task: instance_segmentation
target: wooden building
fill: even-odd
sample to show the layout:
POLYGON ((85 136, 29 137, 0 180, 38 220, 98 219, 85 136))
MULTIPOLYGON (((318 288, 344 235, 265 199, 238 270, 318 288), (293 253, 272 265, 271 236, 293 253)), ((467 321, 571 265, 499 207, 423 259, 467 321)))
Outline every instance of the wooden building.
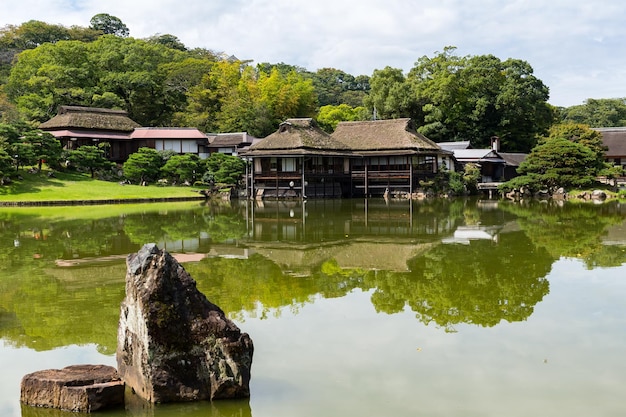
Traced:
POLYGON ((605 161, 612 164, 622 166, 626 171, 626 127, 612 127, 608 128, 596 128, 595 130, 601 133, 603 143, 607 148, 605 155, 605 161))
POLYGON ((290 119, 281 124, 278 131, 250 147, 243 155, 250 164, 247 179, 248 195, 260 198, 348 197, 382 195, 386 193, 410 193, 419 186, 419 180, 432 178, 442 166, 453 169, 452 152, 443 150, 436 144, 415 131, 410 119, 402 119, 356 122, 341 122, 331 136, 319 128, 312 118, 299 119, 290 119))
POLYGON ((209 155, 213 153, 221 153, 229 155, 236 156, 241 152, 245 152, 249 147, 260 140, 260 139, 250 135, 246 132, 234 132, 232 133, 225 133, 207 134, 208 139, 208 143, 206 147, 206 151, 209 155))
POLYGON ((135 152, 142 146, 147 146, 142 142, 131 139, 131 133, 140 125, 129 118, 127 112, 120 110, 74 106, 60 106, 57 116, 39 125, 40 129, 50 133, 59 139, 64 149, 72 150, 84 145, 96 145, 107 142, 110 146, 108 150, 110 160, 118 162, 124 162, 130 154, 135 152))
POLYGON ((133 141, 144 144, 145 146, 153 148, 159 151, 166 150, 172 151, 181 154, 192 153, 197 155, 202 158, 209 157, 205 149, 208 144, 208 140, 207 136, 196 128, 168 127, 139 127, 134 129, 130 136, 133 141))

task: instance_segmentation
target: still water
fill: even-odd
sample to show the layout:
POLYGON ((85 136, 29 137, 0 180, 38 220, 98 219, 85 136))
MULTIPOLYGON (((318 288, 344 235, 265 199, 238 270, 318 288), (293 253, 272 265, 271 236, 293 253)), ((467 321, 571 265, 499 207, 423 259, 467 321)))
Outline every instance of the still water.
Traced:
POLYGON ((122 206, 0 209, 0 417, 68 417, 74 414, 19 405, 19 386, 22 376, 33 371, 83 363, 115 365, 116 333, 120 302, 124 296, 125 256, 150 241, 178 257, 210 300, 220 306, 255 342, 250 399, 152 406, 132 401, 123 409, 97 413, 107 417, 240 416, 626 416, 626 377, 626 206, 615 202, 598 205, 502 202, 473 200, 436 201, 333 200, 327 201, 205 204, 191 203, 122 206))

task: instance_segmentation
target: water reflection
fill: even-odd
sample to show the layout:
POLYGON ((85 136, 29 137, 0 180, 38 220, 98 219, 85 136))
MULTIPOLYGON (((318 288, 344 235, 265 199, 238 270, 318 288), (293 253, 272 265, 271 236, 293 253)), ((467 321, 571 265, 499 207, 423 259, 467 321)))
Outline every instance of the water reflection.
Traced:
POLYGON ((371 302, 379 313, 394 314, 410 307, 418 320, 452 332, 460 322, 490 327, 502 322, 525 321, 549 291, 547 277, 553 263, 561 257, 578 257, 590 268, 620 265, 626 262, 626 237, 619 233, 624 222, 624 210, 619 204, 554 206, 545 204, 528 205, 459 199, 451 201, 317 200, 306 202, 239 202, 217 205, 188 204, 120 207, 113 206, 98 216, 91 208, 72 208, 71 215, 57 211, 2 210, 0 216, 0 337, 14 346, 43 350, 69 345, 95 343, 103 354, 114 353, 119 303, 124 295, 125 256, 147 242, 155 242, 181 258, 203 292, 233 317, 243 320, 245 315, 278 315, 285 306, 295 312, 318 297, 341 297, 356 289, 372 291, 371 302), (612 245, 605 244, 605 238, 610 232, 612 245))

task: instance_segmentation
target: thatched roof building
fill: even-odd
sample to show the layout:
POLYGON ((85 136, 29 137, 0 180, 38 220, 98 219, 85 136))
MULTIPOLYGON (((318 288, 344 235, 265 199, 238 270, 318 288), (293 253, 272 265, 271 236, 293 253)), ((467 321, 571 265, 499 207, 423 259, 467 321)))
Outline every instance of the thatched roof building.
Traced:
POLYGON ((438 153, 446 153, 434 142, 419 133, 414 128, 410 118, 402 119, 379 120, 373 121, 340 122, 331 136, 334 140, 343 144, 350 149, 362 155, 370 154, 383 155, 400 154, 404 155, 426 151, 438 153))
POLYGON ((306 154, 327 155, 339 154, 343 155, 350 151, 348 146, 337 141, 321 129, 312 118, 293 118, 281 123, 278 130, 252 146, 246 151, 246 155, 252 156, 273 155, 302 155, 306 154))
POLYGON ((626 127, 611 127, 609 128, 596 128, 595 130, 601 133, 603 143, 607 148, 605 155, 607 162, 609 162, 626 167, 626 127))
POLYGON ((58 113, 56 116, 40 125, 40 129, 44 130, 78 128, 80 129, 101 130, 123 132, 131 132, 140 125, 128 117, 128 112, 121 110, 116 110, 76 106, 60 106, 58 113))

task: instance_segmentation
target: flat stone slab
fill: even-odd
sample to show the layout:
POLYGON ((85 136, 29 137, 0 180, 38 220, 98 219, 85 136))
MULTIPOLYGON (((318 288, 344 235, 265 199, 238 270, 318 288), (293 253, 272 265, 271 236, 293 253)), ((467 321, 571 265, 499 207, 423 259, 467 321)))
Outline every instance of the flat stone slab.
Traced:
POLYGON ((24 376, 21 382, 20 402, 31 406, 52 408, 76 412, 90 412, 105 408, 116 406, 124 404, 124 383, 119 376, 116 368, 104 365, 74 365, 61 369, 53 369, 38 371, 24 376))

